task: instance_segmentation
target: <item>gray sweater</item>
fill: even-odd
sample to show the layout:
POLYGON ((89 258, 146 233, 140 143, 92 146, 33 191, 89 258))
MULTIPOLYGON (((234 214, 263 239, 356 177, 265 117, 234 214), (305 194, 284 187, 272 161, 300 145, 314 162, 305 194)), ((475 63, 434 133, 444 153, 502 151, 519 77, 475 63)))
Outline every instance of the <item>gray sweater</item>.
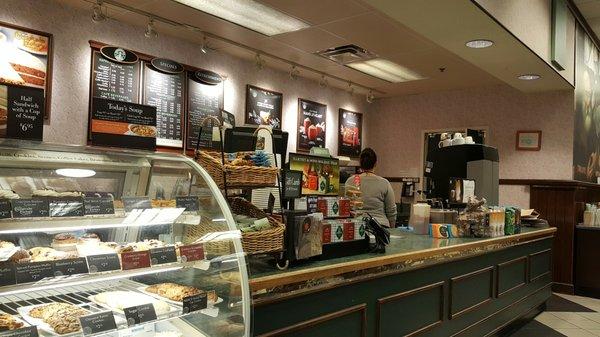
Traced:
MULTIPOLYGON (((395 201, 395 195, 390 183, 384 178, 371 174, 360 174, 360 188, 363 204, 363 211, 369 213, 383 225, 389 227, 391 222, 395 226, 397 211, 395 201)), ((356 187, 354 180, 355 180, 355 176, 351 176, 345 183, 347 189, 350 187, 356 187)))

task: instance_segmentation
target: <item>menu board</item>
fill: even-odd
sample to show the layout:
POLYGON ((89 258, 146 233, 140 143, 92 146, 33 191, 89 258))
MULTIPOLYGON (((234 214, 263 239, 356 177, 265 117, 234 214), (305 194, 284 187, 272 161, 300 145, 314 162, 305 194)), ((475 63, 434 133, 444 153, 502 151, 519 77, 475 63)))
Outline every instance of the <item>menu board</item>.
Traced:
MULTIPOLYGON (((223 83, 212 85, 206 84, 196 79, 193 73, 190 73, 188 84, 188 104, 187 127, 187 136, 186 147, 189 149, 195 149, 197 145, 198 134, 204 118, 208 116, 213 116, 217 118, 221 118, 221 110, 223 106, 223 83)), ((201 147, 213 147, 207 146, 212 138, 212 128, 208 126, 213 125, 207 122, 206 126, 202 131, 201 147)))
POLYGON ((298 101, 298 128, 297 151, 305 152, 309 151, 313 147, 325 147, 326 135, 326 127, 325 123, 327 110, 327 106, 319 103, 299 98, 298 101))
POLYGON ((144 69, 144 77, 143 104, 156 107, 156 120, 157 134, 156 145, 161 146, 183 148, 183 129, 182 125, 184 104, 184 91, 185 75, 183 71, 183 67, 175 62, 162 59, 155 59, 152 64, 145 64, 144 69), (178 72, 168 72, 161 70, 154 66, 154 62, 159 66, 167 62, 171 62, 169 64, 174 64, 174 71, 181 70, 178 72))
POLYGON ((139 98, 140 66, 137 57, 133 58, 134 54, 121 48, 111 47, 103 47, 103 52, 97 51, 93 51, 92 76, 92 97, 98 97, 117 101, 137 103, 139 98), (113 59, 106 56, 112 50, 113 59))
POLYGON ((262 125, 266 125, 270 126, 274 129, 281 129, 282 112, 283 94, 258 87, 247 85, 246 98, 245 124, 262 125))
POLYGON ((343 156, 358 157, 362 149, 362 114, 343 109, 339 109, 339 123, 338 146, 338 155, 343 156))

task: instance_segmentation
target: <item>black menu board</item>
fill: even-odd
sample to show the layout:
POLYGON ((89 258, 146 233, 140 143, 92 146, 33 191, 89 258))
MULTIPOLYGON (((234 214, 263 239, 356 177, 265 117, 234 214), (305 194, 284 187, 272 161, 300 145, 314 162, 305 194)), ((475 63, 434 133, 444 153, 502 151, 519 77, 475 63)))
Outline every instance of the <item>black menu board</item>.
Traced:
MULTIPOLYGON (((186 147, 189 149, 195 149, 197 145, 198 134, 203 119, 208 116, 213 116, 217 118, 221 118, 221 110, 223 106, 223 83, 212 85, 206 84, 196 79, 193 73, 190 73, 190 77, 188 81, 188 103, 187 126, 187 138, 186 147)), ((212 127, 204 127, 201 142, 201 147, 213 147, 208 146, 212 137, 212 127)), ((213 124, 207 122, 206 125, 209 126, 213 124)))
POLYGON ((7 86, 0 86, 0 102, 2 101, 1 97, 6 97, 6 137, 17 139, 24 139, 41 141, 43 137, 43 126, 45 103, 44 91, 41 89, 23 86, 15 86, 9 85, 7 86))
POLYGON ((270 126, 274 129, 281 129, 283 95, 280 93, 257 87, 251 85, 247 85, 246 95, 245 124, 262 125, 266 125, 270 126))
POLYGON ((161 146, 183 148, 183 128, 182 123, 183 119, 185 75, 183 71, 183 67, 176 62, 164 59, 154 59, 151 64, 145 64, 144 69, 144 77, 143 104, 156 107, 157 119, 157 134, 156 145, 161 146))
POLYGON ((139 95, 140 70, 140 65, 137 58, 134 53, 121 48, 111 47, 103 47, 102 52, 98 51, 93 51, 92 76, 92 97, 98 97, 112 100, 137 103, 139 95))
POLYGON ((326 135, 326 127, 325 122, 326 120, 327 106, 323 104, 299 98, 298 101, 298 128, 297 151, 302 152, 307 152, 313 147, 325 147, 326 135))
POLYGON ((362 147, 362 114, 343 109, 339 109, 339 121, 338 144, 338 155, 342 156, 359 157, 362 147))

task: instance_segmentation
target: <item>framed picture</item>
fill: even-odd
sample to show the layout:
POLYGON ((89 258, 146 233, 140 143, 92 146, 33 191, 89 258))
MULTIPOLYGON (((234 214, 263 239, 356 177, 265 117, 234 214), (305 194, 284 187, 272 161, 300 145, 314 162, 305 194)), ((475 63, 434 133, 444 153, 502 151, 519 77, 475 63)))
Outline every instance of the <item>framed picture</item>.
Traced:
POLYGON ((274 129, 281 129, 282 111, 283 94, 269 90, 257 87, 251 85, 247 85, 246 96, 245 123, 253 125, 265 125, 270 126, 274 129))
POLYGON ((343 109, 339 109, 339 119, 338 142, 338 155, 353 157, 358 157, 362 149, 362 114, 343 109))
POLYGON ((298 152, 308 152, 313 146, 325 148, 326 136, 326 123, 327 106, 323 104, 300 98, 298 100, 298 124, 297 143, 296 147, 298 152))
POLYGON ((541 148, 542 135, 542 131, 517 131, 516 142, 516 150, 531 151, 539 151, 541 148))
MULTIPOLYGON (((5 57, 0 63, 0 84, 15 85, 29 87, 43 90, 44 94, 44 119, 48 120, 50 112, 50 104, 52 77, 52 62, 53 58, 52 41, 53 41, 52 34, 10 24, 2 22, 0 22, 0 49, 5 57)), ((0 107, 0 111, 6 111, 5 107, 0 107)), ((4 116, 0 116, 0 121, 5 120, 4 116)))

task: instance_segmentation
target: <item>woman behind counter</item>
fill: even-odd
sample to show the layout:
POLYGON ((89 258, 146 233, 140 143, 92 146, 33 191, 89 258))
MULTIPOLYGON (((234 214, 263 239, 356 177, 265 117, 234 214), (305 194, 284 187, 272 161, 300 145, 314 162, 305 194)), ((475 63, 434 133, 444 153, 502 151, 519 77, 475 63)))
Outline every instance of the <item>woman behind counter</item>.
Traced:
POLYGON ((346 182, 346 191, 353 189, 360 189, 362 199, 363 203, 362 210, 372 216, 379 221, 381 225, 388 227, 395 227, 397 210, 396 211, 395 196, 390 183, 385 178, 375 175, 374 171, 377 161, 377 156, 374 150, 370 148, 366 148, 360 154, 360 162, 361 174, 351 176, 346 182))

